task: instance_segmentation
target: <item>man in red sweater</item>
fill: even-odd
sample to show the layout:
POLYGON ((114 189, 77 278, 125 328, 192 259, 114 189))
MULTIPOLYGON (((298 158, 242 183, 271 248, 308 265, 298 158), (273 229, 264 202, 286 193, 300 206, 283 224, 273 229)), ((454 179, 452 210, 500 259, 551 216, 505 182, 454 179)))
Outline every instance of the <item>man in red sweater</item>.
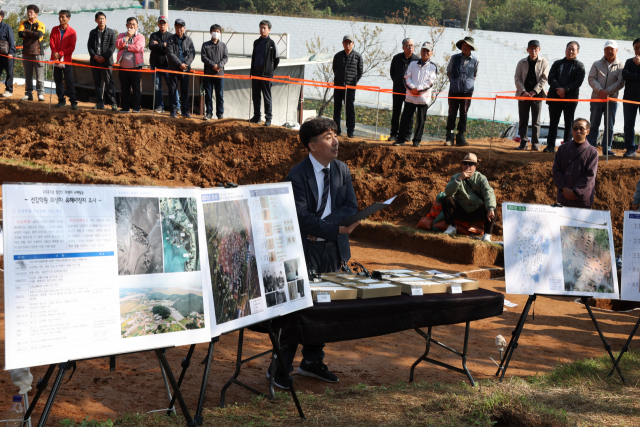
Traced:
POLYGON ((56 86, 56 93, 58 97, 58 103, 55 108, 66 106, 65 95, 69 97, 72 109, 78 109, 73 79, 72 54, 75 50, 76 42, 76 31, 68 25, 71 15, 70 11, 66 10, 59 11, 59 26, 53 27, 50 38, 51 60, 60 62, 55 64, 53 73, 56 86))

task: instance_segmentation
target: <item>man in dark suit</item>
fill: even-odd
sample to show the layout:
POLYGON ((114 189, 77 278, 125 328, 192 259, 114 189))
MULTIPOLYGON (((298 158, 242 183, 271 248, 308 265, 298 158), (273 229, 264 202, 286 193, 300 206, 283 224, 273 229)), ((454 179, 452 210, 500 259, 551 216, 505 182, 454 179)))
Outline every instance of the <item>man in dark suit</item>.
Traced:
MULTIPOLYGON (((303 122, 299 132, 300 141, 309 151, 309 157, 294 167, 285 179, 292 183, 307 268, 322 273, 338 271, 342 262, 346 263, 350 258, 349 235, 360 222, 355 223, 347 227, 338 225, 345 219, 355 214, 358 208, 350 171, 347 165, 337 159, 339 142, 336 135, 337 127, 335 122, 328 118, 321 117, 303 122)), ((303 359, 298 370, 299 374, 330 382, 338 382, 338 377, 331 373, 323 362, 324 354, 324 343, 313 345, 305 344, 302 349, 303 359)), ((287 376, 293 369, 292 363, 297 349, 297 343, 289 343, 288 348, 283 353, 283 360, 288 369, 287 376)), ((275 383, 279 388, 288 389, 285 377, 278 366, 275 376, 275 383)))

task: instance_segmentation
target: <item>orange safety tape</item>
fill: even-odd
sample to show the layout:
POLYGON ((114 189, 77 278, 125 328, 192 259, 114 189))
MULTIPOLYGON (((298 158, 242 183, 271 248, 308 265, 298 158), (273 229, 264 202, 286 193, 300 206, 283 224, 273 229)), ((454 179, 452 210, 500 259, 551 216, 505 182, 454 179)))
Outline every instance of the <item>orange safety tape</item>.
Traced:
POLYGON ((514 96, 510 97, 504 96, 496 96, 497 99, 526 100, 524 101, 541 101, 564 102, 594 102, 598 103, 603 102, 607 102, 607 99, 569 99, 547 98, 542 98, 522 97, 518 97, 514 96))
POLYGON ((615 98, 607 98, 611 101, 613 101, 625 103, 636 104, 640 105, 640 102, 628 100, 621 99, 615 98))

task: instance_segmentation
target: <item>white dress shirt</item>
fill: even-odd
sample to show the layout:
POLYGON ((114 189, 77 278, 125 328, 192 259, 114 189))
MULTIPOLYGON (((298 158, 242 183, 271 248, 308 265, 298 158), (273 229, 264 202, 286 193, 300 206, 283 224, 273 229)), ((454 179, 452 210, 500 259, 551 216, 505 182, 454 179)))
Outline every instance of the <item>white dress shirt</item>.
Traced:
MULTIPOLYGON (((320 209, 321 205, 324 188, 324 174, 323 170, 325 167, 321 164, 314 158, 312 154, 309 154, 309 159, 311 160, 313 167, 317 183, 318 191, 318 201, 316 211, 320 209)), ((324 212, 321 214, 321 220, 331 214, 331 195, 329 190, 327 201, 324 212)), ((318 238, 316 241, 323 241, 326 239, 318 238)), ((330 174, 330 163, 327 167, 330 174)))

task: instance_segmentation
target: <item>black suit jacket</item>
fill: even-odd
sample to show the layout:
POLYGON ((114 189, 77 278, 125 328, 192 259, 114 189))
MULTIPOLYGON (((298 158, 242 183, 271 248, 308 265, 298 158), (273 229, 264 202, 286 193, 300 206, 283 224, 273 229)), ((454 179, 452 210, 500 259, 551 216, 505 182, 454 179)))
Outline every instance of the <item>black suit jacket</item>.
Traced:
POLYGON ((349 167, 344 163, 338 160, 332 161, 330 167, 330 189, 332 213, 322 220, 316 213, 319 198, 316 178, 311 160, 307 157, 304 161, 294 167, 284 180, 291 182, 293 190, 305 257, 307 257, 308 240, 307 235, 318 237, 331 241, 338 241, 341 260, 347 262, 350 258, 349 236, 345 234, 339 234, 339 223, 358 212, 357 201, 353 187, 349 167))

